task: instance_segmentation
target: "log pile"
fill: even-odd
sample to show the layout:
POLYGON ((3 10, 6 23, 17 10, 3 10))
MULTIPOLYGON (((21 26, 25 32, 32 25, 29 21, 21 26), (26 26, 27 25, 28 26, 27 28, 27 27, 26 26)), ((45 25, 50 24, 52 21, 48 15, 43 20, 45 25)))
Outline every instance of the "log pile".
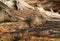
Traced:
MULTIPOLYGON (((14 0, 16 1, 12 0, 14 1, 10 0, 10 1, 3 1, 5 2, 0 1, 0 35, 5 35, 9 33, 9 34, 13 34, 11 33, 15 34, 16 34, 16 33, 20 35, 21 34, 23 33, 23 36, 26 35, 26 32, 28 36, 29 35, 39 37, 60 37, 60 17, 59 10, 56 11, 58 12, 54 12, 54 9, 52 5, 55 3, 52 3, 56 1, 52 0, 54 1, 44 0, 43 1, 37 0, 39 1, 35 0, 37 1, 32 1, 32 5, 30 2, 31 1, 19 0, 14 0), (10 2, 12 4, 9 5, 7 4, 10 2), (11 8, 10 6, 11 5, 11 8)), ((22 39, 25 39, 25 37, 28 38, 26 36, 22 39)), ((58 5, 58 7, 57 10, 59 7, 58 5)), ((57 0, 56 2, 58 2, 57 0)))

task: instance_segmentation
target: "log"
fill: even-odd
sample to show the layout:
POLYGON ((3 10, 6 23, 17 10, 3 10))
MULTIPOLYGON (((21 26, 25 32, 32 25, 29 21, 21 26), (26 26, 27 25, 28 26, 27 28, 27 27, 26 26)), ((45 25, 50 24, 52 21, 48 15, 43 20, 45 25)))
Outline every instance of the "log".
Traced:
POLYGON ((53 12, 52 8, 51 11, 48 11, 44 10, 44 9, 41 5, 39 9, 38 7, 39 12, 43 14, 41 15, 45 17, 47 21, 60 21, 60 14, 56 12, 53 12))
POLYGON ((7 0, 9 1, 5 0, 0 0, 0 1, 6 5, 11 9, 16 9, 16 3, 15 5, 14 0, 7 0))
POLYGON ((26 1, 25 3, 25 0, 17 0, 17 3, 20 3, 16 5, 19 7, 17 8, 23 10, 24 9, 31 8, 29 9, 34 9, 34 7, 29 5, 26 1))
MULTIPOLYGON (((30 27, 28 25, 26 22, 20 21, 20 22, 7 22, 7 23, 0 23, 0 34, 8 33, 11 32, 12 33, 12 32, 21 32, 20 30, 25 30, 25 29, 28 29, 30 27)), ((22 31, 22 32, 24 32, 22 31)))

